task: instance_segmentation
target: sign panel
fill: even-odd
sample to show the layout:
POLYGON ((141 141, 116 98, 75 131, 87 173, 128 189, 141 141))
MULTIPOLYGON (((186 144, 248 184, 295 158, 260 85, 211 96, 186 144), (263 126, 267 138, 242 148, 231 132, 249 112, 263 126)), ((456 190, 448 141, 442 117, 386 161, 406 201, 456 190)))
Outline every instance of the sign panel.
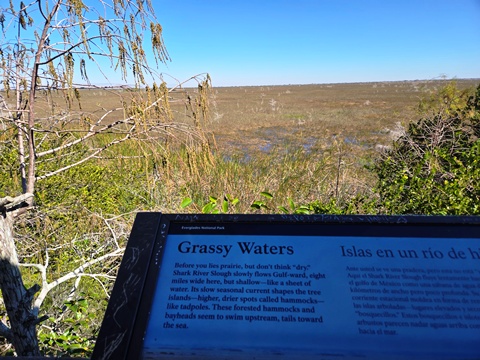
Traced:
MULTIPOLYGON (((322 217, 303 220, 292 217, 201 217, 185 222, 186 216, 163 215, 139 298, 137 314, 130 313, 132 329, 125 354, 146 359, 158 359, 176 357, 183 359, 247 359, 302 358, 335 359, 339 358, 398 359, 474 359, 480 357, 480 228, 477 218, 401 218, 322 217)), ((102 331, 112 336, 107 328, 109 311, 121 317, 122 311, 118 306, 112 311, 109 305, 102 331)))

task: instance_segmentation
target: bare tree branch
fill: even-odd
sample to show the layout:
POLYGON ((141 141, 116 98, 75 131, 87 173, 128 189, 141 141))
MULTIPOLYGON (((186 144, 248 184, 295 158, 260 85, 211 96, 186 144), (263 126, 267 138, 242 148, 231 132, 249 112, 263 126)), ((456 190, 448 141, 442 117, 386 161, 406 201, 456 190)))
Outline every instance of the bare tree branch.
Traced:
MULTIPOLYGON (((105 218, 103 228, 95 236, 101 239, 108 230, 107 242, 90 247, 84 243, 66 256, 83 259, 82 265, 51 282, 48 282, 53 263, 60 266, 63 261, 49 261, 54 252, 48 248, 49 236, 56 237, 64 224, 46 224, 42 222, 48 215, 36 217, 36 224, 26 216, 20 221, 19 215, 33 209, 34 193, 43 198, 37 204, 49 202, 37 186, 37 181, 51 177, 100 157, 101 153, 109 153, 113 146, 130 140, 153 151, 133 151, 133 155, 142 155, 145 160, 145 169, 150 171, 149 156, 155 158, 167 147, 165 139, 204 140, 199 132, 197 116, 193 117, 193 124, 175 123, 169 105, 169 90, 155 66, 170 60, 162 39, 162 27, 157 23, 150 1, 135 1, 99 0, 96 5, 88 6, 85 1, 35 0, 25 3, 18 0, 11 0, 9 6, 2 7, 2 19, 0 49, 0 80, 6 93, 14 93, 15 104, 8 104, 2 96, 0 100, 0 151, 6 151, 9 159, 14 155, 16 160, 8 165, 12 169, 18 169, 18 181, 12 180, 5 192, 12 196, 0 198, 0 285, 12 332, 4 322, 0 326, 0 334, 8 336, 19 356, 39 356, 36 324, 44 318, 38 318, 39 309, 47 295, 56 287, 74 278, 73 295, 82 279, 88 277, 99 283, 104 293, 108 293, 104 281, 112 279, 115 269, 102 268, 103 273, 94 274, 91 266, 99 267, 108 257, 113 264, 122 253, 123 229, 117 234, 117 224, 105 218), (79 87, 91 85, 87 75, 87 66, 97 66, 102 74, 108 74, 103 59, 109 60, 108 65, 115 70, 120 70, 122 82, 134 82, 135 90, 120 95, 117 103, 86 112, 93 120, 72 110, 77 102, 82 112, 79 87), (43 289, 33 301, 39 287, 35 285, 26 290, 19 267, 17 249, 19 243, 27 254, 22 257, 32 263, 21 265, 39 270, 43 289), (146 46, 153 51, 153 59, 146 59, 146 46), (38 245, 38 239, 43 237, 45 246, 38 245), (22 226, 32 226, 22 234, 22 226), (122 115, 114 118, 120 110, 122 115)), ((192 102, 189 107, 201 114, 203 106, 192 102)), ((193 79, 200 83, 196 75, 173 87, 170 92, 193 79)))
POLYGON ((58 169, 50 173, 40 176, 35 179, 39 180, 44 179, 58 174, 62 172, 77 166, 93 158, 98 154, 102 152, 108 148, 116 144, 123 142, 127 140, 131 137, 131 136, 129 132, 124 138, 113 141, 106 145, 101 148, 98 149, 89 155, 78 161, 67 166, 58 169))
POLYGON ((32 193, 24 193, 14 198, 9 196, 2 198, 0 198, 0 212, 6 211, 10 211, 15 208, 19 206, 25 205, 28 200, 34 196, 32 193))
MULTIPOLYGON (((83 272, 88 268, 94 265, 103 261, 108 258, 121 256, 124 252, 124 248, 119 248, 119 249, 99 257, 91 260, 85 263, 61 277, 54 281, 49 283, 45 286, 43 286, 41 290, 34 303, 33 309, 33 313, 38 316, 39 310, 43 302, 50 291, 59 285, 67 281, 80 276, 88 276, 90 275, 83 272)), ((28 265, 24 264, 21 266, 35 266, 32 264, 28 265)))

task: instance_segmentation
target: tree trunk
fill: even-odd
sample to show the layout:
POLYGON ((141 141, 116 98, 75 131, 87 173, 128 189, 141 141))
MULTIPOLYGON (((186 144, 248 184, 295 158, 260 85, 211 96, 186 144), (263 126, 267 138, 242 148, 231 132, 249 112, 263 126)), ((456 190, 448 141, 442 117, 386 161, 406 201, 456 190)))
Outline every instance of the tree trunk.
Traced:
POLYGON ((0 207, 0 287, 10 323, 9 335, 7 339, 11 340, 18 356, 40 356, 36 331, 37 318, 32 311, 32 303, 34 295, 39 289, 38 285, 27 290, 24 286, 18 264, 18 259, 13 234, 13 229, 14 217, 13 212, 0 207))

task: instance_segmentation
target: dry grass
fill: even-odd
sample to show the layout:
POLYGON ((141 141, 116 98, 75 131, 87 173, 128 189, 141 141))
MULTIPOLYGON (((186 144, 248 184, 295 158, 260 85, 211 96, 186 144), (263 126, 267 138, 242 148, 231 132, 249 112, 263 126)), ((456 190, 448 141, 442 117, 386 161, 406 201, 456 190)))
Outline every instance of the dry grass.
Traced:
MULTIPOLYGON (((321 146, 330 145, 335 138, 342 138, 345 143, 374 149, 376 145, 388 145, 391 140, 391 133, 399 124, 405 125, 415 117, 415 108, 421 98, 427 93, 444 85, 446 81, 432 81, 428 82, 398 82, 287 86, 220 88, 214 89, 214 105, 212 111, 212 130, 215 134, 219 146, 223 151, 247 150, 250 153, 283 143, 295 144, 299 147, 309 148, 316 144, 321 146)), ((460 87, 474 86, 476 81, 458 81, 460 87)))
MULTIPOLYGON (((332 200, 345 203, 357 194, 371 194, 375 178, 364 166, 372 162, 382 148, 389 145, 403 127, 418 117, 416 110, 419 100, 447 83, 446 81, 429 81, 287 86, 216 88, 212 90, 210 105, 210 121, 205 128, 214 138, 209 147, 197 148, 169 149, 164 163, 156 167, 154 196, 159 209, 166 212, 182 211, 179 206, 183 197, 191 197, 200 205, 208 200, 208 196, 222 197, 228 193, 242 200, 235 211, 246 212, 250 203, 258 198, 261 191, 271 191, 275 196, 272 206, 285 205, 287 198, 294 199, 297 204, 318 200, 325 202, 332 200)), ((76 108, 75 112, 101 116, 105 109, 120 107, 125 96, 135 94, 124 90, 97 89, 93 90, 81 90, 82 109, 76 108)), ((183 103, 187 93, 182 90, 171 93, 171 104, 175 121, 193 123, 183 103)), ((457 80, 459 89, 478 85, 479 80, 457 80)), ((133 155, 136 148, 123 149, 133 155)), ((186 89, 192 94, 196 89, 186 89)))

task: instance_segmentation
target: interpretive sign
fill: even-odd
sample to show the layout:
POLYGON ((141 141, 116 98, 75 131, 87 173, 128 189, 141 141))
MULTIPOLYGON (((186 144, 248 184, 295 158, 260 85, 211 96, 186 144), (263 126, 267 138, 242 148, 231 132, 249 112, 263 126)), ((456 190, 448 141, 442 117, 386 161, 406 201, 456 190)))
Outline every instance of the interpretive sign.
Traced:
POLYGON ((177 358, 182 359, 339 359, 480 359, 480 219, 476 217, 301 216, 195 215, 165 215, 157 213, 139 213, 136 219, 93 355, 94 359, 142 358, 147 359, 177 358))

